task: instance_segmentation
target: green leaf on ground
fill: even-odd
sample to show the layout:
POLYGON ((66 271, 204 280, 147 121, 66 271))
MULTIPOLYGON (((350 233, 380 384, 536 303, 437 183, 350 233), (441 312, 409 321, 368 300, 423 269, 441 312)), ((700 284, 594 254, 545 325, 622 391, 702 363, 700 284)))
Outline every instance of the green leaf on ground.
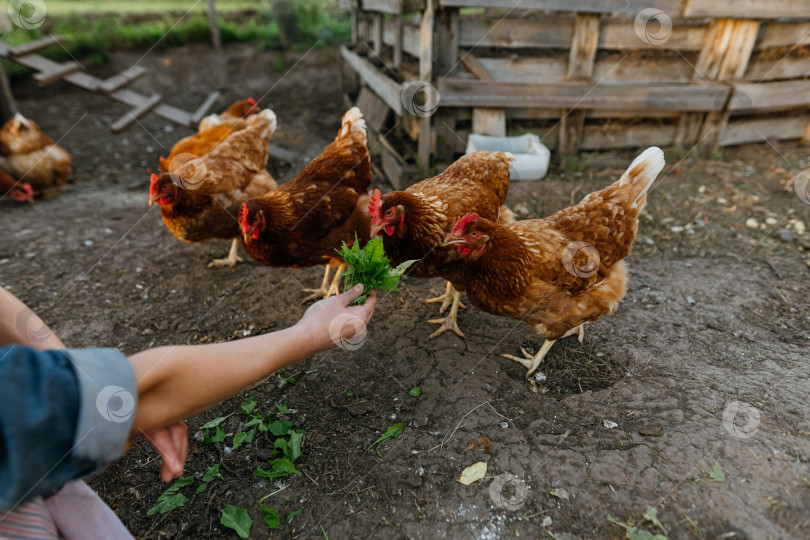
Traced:
POLYGON ((726 476, 722 468, 716 461, 713 466, 712 470, 709 475, 712 481, 717 482, 725 482, 726 476))
POLYGON ((396 438, 400 436, 405 426, 405 423, 401 422, 389 427, 386 432, 375 441, 369 448, 373 448, 376 444, 376 449, 379 456, 383 459, 383 455, 381 454, 379 449, 382 444, 390 439, 396 438))
POLYGON ((260 477, 273 479, 276 478, 281 478, 293 474, 300 474, 292 462, 287 458, 280 458, 267 462, 270 469, 262 469, 260 465, 254 472, 255 475, 260 477))
POLYGON ((277 436, 281 436, 288 435, 293 425, 293 422, 284 420, 275 420, 268 425, 269 430, 273 435, 277 436))
POLYGON ((148 516, 158 515, 162 515, 176 508, 182 507, 189 499, 178 491, 193 482, 195 477, 191 476, 188 477, 182 477, 177 480, 159 496, 154 506, 149 509, 147 513, 148 516))
POLYGON ((224 526, 233 529, 240 538, 249 538, 250 534, 250 530, 253 522, 246 509, 241 507, 230 505, 226 505, 222 513, 220 523, 224 526))
POLYGON ((233 440, 232 450, 236 450, 241 447, 246 440, 248 435, 245 431, 237 433, 234 437, 233 440))
POLYGON ((254 410, 257 405, 258 401, 255 396, 249 396, 246 401, 242 402, 240 409, 245 414, 250 414, 254 410))
POLYGON ((268 528, 272 530, 278 528, 280 524, 280 519, 279 515, 277 511, 274 507, 269 507, 261 503, 261 511, 263 518, 264 522, 268 528))
POLYGON ((286 518, 287 524, 291 523, 293 517, 294 517, 304 511, 302 510, 304 509, 298 509, 300 510, 293 511, 288 514, 286 518))
POLYGON ((409 395, 413 397, 419 397, 421 394, 421 387, 417 386, 416 386, 409 391, 409 395))
POLYGON ((232 415, 233 413, 225 416, 216 418, 204 424, 199 429, 204 430, 219 426, 222 422, 232 415))

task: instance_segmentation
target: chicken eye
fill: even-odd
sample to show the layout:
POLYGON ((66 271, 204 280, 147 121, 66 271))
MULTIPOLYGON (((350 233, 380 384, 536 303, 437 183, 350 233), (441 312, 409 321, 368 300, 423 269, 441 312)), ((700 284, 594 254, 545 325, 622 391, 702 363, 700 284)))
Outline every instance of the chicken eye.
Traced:
POLYGON ((478 236, 478 232, 477 231, 473 231, 471 234, 472 237, 476 237, 478 236))

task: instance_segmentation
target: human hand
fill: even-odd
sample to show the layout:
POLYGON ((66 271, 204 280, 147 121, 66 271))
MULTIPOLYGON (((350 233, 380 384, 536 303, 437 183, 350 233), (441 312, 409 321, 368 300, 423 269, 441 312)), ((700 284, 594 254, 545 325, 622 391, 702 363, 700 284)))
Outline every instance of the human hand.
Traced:
POLYGON ((313 349, 312 354, 331 348, 366 332, 366 327, 372 316, 378 299, 372 293, 361 306, 348 306, 363 294, 363 285, 358 285, 343 294, 319 301, 309 307, 295 327, 305 329, 312 342, 313 349))
POLYGON ((182 420, 169 426, 142 434, 145 439, 151 443, 161 457, 163 462, 161 470, 161 481, 168 482, 182 475, 187 456, 188 447, 187 426, 182 420))

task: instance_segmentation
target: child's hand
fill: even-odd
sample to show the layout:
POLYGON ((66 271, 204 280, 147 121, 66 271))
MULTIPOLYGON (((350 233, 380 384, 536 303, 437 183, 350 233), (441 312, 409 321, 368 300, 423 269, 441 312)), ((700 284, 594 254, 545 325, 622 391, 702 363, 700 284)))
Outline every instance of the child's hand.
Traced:
POLYGON ((319 301, 311 306, 295 326, 305 328, 311 337, 314 349, 313 353, 328 349, 337 346, 346 349, 352 350, 360 347, 366 332, 366 326, 370 320, 378 299, 373 295, 368 297, 363 305, 348 307, 350 303, 361 296, 363 292, 363 285, 358 285, 343 294, 319 301))

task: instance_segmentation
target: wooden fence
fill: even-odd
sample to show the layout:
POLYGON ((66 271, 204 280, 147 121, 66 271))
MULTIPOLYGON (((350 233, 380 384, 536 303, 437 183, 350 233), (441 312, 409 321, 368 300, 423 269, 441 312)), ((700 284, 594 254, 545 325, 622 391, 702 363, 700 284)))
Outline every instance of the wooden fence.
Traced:
POLYGON ((810 2, 806 0, 757 1, 753 0, 464 0, 352 0, 353 44, 341 50, 348 93, 357 92, 360 104, 373 112, 372 129, 380 140, 388 176, 407 174, 415 162, 424 174, 432 162, 447 162, 464 149, 469 132, 499 135, 535 131, 560 159, 582 150, 630 148, 653 144, 711 151, 714 147, 773 139, 810 138, 810 2), (438 93, 438 107, 428 107, 407 93, 417 80, 422 88, 438 93))

